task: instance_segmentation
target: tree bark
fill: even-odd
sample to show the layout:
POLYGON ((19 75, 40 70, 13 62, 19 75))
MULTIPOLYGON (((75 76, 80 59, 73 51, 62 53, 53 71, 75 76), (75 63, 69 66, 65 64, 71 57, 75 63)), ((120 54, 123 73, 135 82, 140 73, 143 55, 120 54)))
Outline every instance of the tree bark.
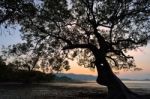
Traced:
POLYGON ((95 63, 97 69, 98 75, 97 79, 97 83, 102 85, 107 86, 108 90, 108 95, 107 99, 140 99, 138 95, 130 91, 123 83, 113 72, 109 64, 105 58, 101 57, 97 57, 95 63))

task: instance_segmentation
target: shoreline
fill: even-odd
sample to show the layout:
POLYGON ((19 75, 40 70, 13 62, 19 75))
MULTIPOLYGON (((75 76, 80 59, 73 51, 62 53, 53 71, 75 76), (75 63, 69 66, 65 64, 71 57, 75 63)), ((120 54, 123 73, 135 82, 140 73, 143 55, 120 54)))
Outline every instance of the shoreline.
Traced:
MULTIPOLYGON (((71 99, 69 98, 78 99, 105 99, 107 95, 107 88, 105 87, 94 87, 88 86, 90 87, 85 86, 81 86, 83 85, 79 83, 80 86, 75 86, 75 84, 69 83, 65 83, 66 85, 60 82, 58 85, 55 83, 37 83, 28 85, 22 84, 15 84, 11 83, 7 84, 6 83, 4 84, 0 83, 0 99, 61 99, 71 99), (20 98, 15 98, 18 97, 20 98)), ((150 92, 148 93, 146 93, 146 90, 137 88, 130 88, 132 91, 138 94, 142 95, 143 98, 141 99, 150 99, 150 92)), ((82 83, 85 84, 87 83, 82 83)))

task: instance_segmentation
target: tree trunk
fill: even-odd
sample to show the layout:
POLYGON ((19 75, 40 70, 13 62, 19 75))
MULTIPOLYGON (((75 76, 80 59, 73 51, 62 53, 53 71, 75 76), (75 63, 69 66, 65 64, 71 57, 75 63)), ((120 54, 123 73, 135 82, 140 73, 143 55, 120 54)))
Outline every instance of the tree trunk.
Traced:
POLYGON ((99 57, 101 58, 96 58, 96 60, 95 64, 97 69, 98 75, 97 79, 97 83, 102 85, 107 86, 108 90, 108 97, 106 98, 111 99, 139 99, 139 96, 136 94, 130 91, 122 82, 113 72, 109 64, 105 58, 99 57))

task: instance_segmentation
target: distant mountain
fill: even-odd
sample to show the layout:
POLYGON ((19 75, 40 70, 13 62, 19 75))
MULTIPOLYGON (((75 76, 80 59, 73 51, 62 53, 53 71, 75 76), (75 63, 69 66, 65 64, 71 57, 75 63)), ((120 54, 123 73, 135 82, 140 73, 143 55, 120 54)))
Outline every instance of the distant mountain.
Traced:
POLYGON ((133 79, 125 78, 121 78, 121 80, 126 81, 150 81, 150 79, 133 79))
POLYGON ((75 81, 71 78, 66 76, 56 76, 54 80, 54 81, 61 82, 70 82, 75 81))
POLYGON ((97 77, 92 75, 88 75, 80 74, 75 74, 71 73, 67 74, 63 73, 60 73, 56 75, 59 77, 64 76, 70 78, 74 80, 85 81, 89 81, 96 80, 97 77))
MULTIPOLYGON (((95 81, 97 77, 97 76, 90 75, 80 74, 66 73, 68 74, 62 73, 57 73, 59 74, 55 74, 59 77, 65 77, 69 78, 73 80, 82 81, 95 81)), ((126 81, 150 81, 150 79, 135 79, 125 78, 121 78, 121 80, 126 81)))

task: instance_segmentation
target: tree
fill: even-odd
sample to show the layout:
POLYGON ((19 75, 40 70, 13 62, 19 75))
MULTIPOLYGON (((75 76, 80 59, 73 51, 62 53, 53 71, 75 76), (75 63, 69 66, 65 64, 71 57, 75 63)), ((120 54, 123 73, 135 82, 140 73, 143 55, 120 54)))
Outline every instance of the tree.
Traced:
POLYGON ((0 58, 0 77, 2 73, 6 71, 7 67, 6 68, 6 63, 5 63, 3 58, 2 57, 1 55, 0 58))
POLYGON ((79 65, 92 68, 96 67, 98 74, 97 83, 107 86, 108 90, 108 99, 134 99, 138 98, 135 94, 131 92, 113 72, 111 67, 122 69, 126 68, 129 69, 135 66, 133 57, 125 54, 129 50, 133 50, 139 47, 146 45, 150 38, 150 13, 150 0, 41 0, 41 3, 38 5, 34 5, 35 9, 32 17, 25 17, 21 18, 18 22, 22 27, 23 39, 27 41, 26 43, 29 45, 31 44, 26 51, 30 52, 32 50, 40 53, 41 57, 47 60, 51 66, 56 68, 61 71, 62 68, 68 68, 68 64, 67 60, 77 58, 79 65))
POLYGON ((0 24, 4 24, 7 28, 7 25, 11 24, 15 24, 16 22, 17 20, 17 22, 22 20, 22 19, 26 17, 26 18, 28 17, 32 17, 30 16, 34 15, 34 13, 36 9, 35 9, 33 0, 1 0, 0 3, 0 9, 1 7, 0 12, 0 24))

